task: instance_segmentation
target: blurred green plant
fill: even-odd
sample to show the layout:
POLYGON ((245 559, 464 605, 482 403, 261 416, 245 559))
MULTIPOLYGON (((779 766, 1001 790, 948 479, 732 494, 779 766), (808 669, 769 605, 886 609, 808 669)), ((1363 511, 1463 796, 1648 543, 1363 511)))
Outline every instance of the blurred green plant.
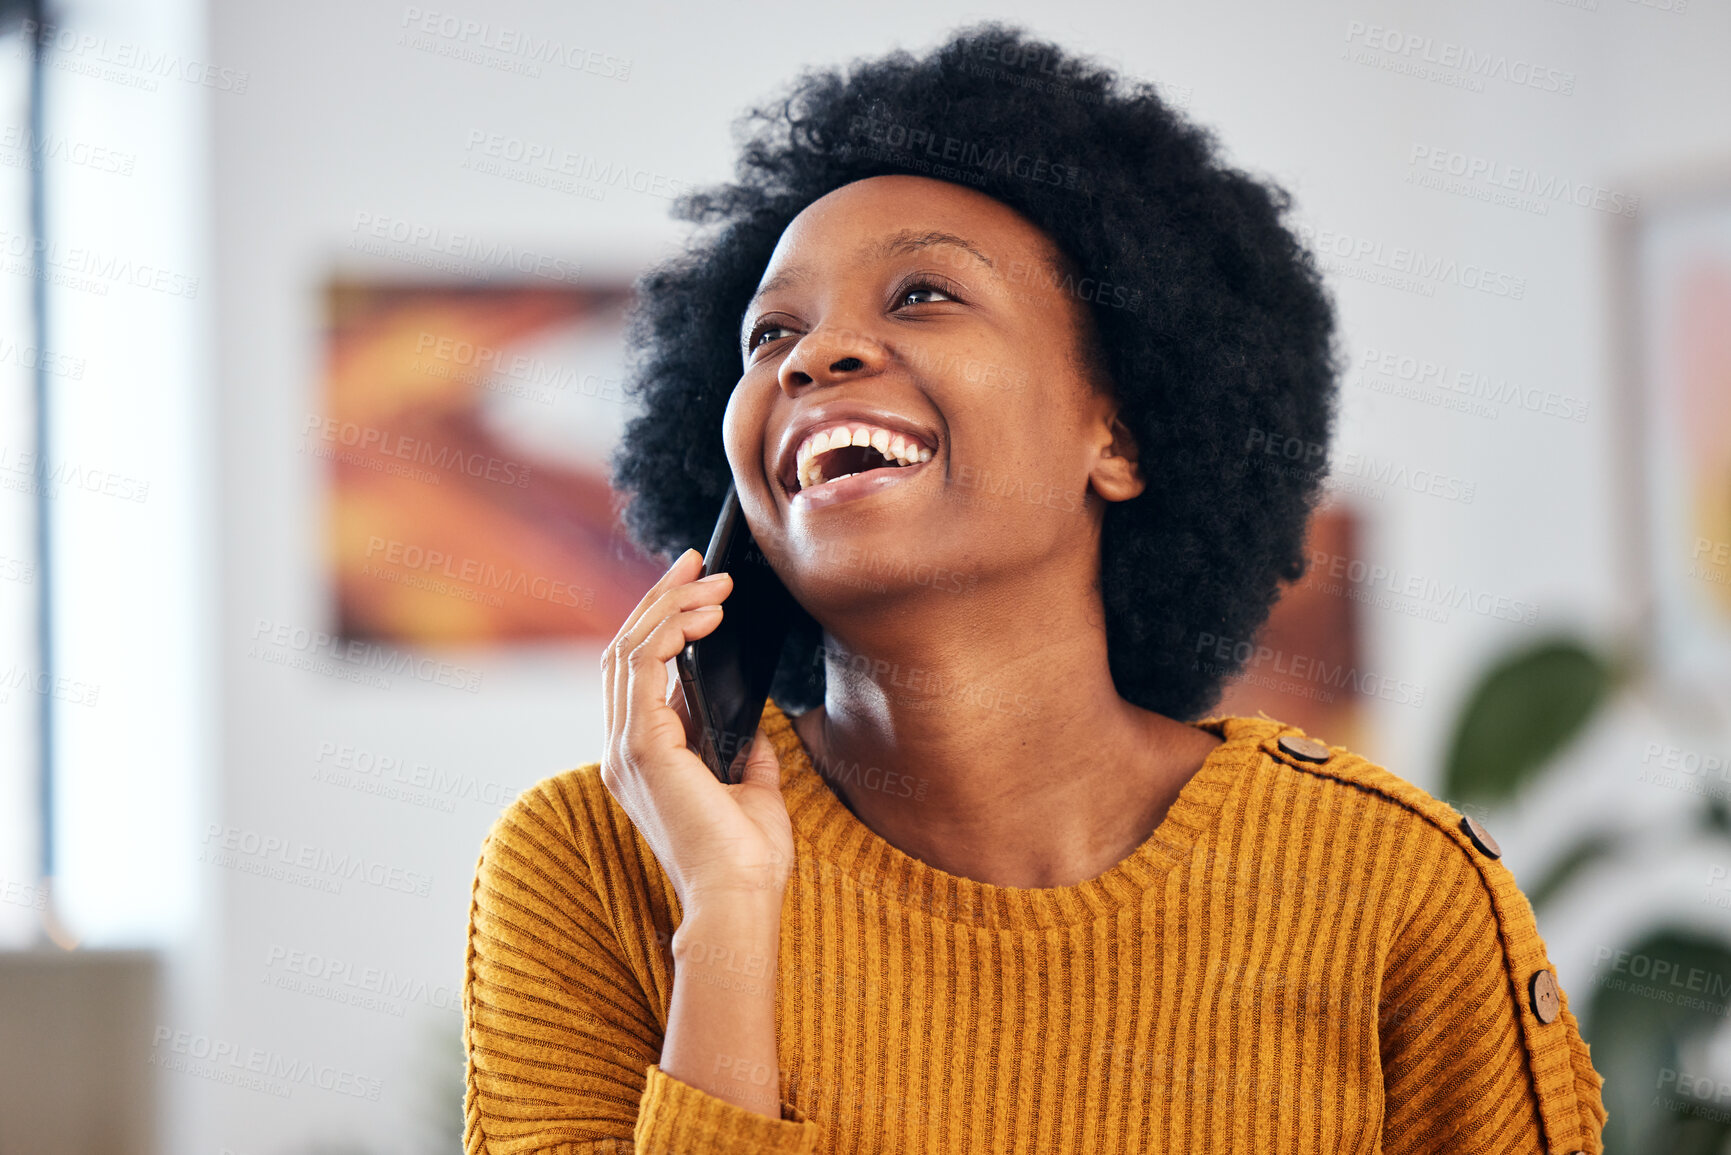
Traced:
MULTIPOLYGON (((1582 640, 1558 636, 1512 652, 1492 664, 1469 693, 1451 735, 1443 774, 1446 797, 1485 806, 1506 804, 1547 773, 1605 706, 1636 681, 1633 663, 1597 651, 1582 640)), ((1606 1155, 1726 1155, 1731 1152, 1731 1113, 1703 1112, 1694 1097, 1679 1093, 1676 1079, 1706 1076, 1709 1072, 1683 1070, 1689 1053, 1718 1029, 1724 1017, 1670 1001, 1666 989, 1636 980, 1595 984, 1580 1025, 1604 1084, 1606 1155), (1664 1084, 1667 1071, 1672 1081, 1670 1094, 1664 1084)), ((1663 961, 1678 969, 1667 973, 1717 975, 1731 985, 1731 945, 1693 930, 1660 926, 1626 948, 1629 956, 1663 961)), ((1524 891, 1536 910, 1548 904, 1588 869, 1620 855, 1626 833, 1609 827, 1584 832, 1524 891)), ((1700 818, 1702 828, 1731 842, 1731 811, 1721 799, 1707 798, 1700 818)))
MULTIPOLYGON (((1716 1030, 1720 1018, 1668 1000, 1664 983, 1635 979, 1595 986, 1583 1024, 1595 1067, 1605 1080, 1602 1092, 1607 1110, 1605 1150, 1612 1155, 1623 1152, 1662 1153, 1669 1155, 1719 1155, 1731 1137, 1731 1115, 1689 1092, 1692 1080, 1705 1076, 1717 1085, 1710 1072, 1690 1068, 1688 1052, 1716 1030)), ((1678 970, 1674 973, 1731 976, 1731 947, 1695 932, 1664 929, 1645 936, 1627 949, 1630 957, 1664 961, 1678 970)))
POLYGON ((1582 731, 1614 689, 1615 666, 1575 639, 1553 638, 1503 658, 1483 676, 1465 704, 1454 731, 1445 767, 1445 787, 1449 797, 1495 805, 1508 801, 1582 731))

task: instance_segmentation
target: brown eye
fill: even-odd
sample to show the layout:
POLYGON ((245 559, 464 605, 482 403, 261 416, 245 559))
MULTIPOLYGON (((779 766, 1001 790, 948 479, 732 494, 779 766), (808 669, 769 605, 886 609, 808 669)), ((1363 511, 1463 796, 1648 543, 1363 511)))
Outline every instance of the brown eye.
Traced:
POLYGON ((947 291, 935 285, 927 284, 920 284, 903 290, 898 299, 898 303, 903 305, 914 304, 934 303, 933 298, 944 300, 954 300, 947 291))
POLYGON ((786 327, 774 324, 762 324, 753 330, 748 339, 747 347, 748 351, 754 350, 762 344, 766 338, 771 339, 780 339, 780 337, 772 337, 771 334, 784 334, 790 332, 786 327))
POLYGON ((963 303, 968 295, 943 277, 927 272, 909 274, 892 295, 892 308, 898 309, 912 306, 945 302, 963 303))

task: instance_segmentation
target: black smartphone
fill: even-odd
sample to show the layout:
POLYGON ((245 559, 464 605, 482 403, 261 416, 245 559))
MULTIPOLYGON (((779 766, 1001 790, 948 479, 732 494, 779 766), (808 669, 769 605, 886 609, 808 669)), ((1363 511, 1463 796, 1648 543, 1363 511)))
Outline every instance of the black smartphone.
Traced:
POLYGON ((748 751, 759 725, 782 649, 799 607, 757 547, 731 482, 704 558, 702 577, 725 571, 733 576, 732 588, 722 605, 723 619, 710 634, 686 646, 675 660, 694 733, 687 734, 691 745, 722 783, 736 782, 734 763, 748 751))

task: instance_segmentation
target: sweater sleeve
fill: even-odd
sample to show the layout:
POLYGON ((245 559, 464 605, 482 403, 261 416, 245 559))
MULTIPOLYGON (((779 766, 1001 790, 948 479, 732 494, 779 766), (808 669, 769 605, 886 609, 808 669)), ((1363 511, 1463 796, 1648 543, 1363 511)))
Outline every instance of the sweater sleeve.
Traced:
POLYGON ((1599 1155, 1605 1114, 1600 1095, 1601 1083, 1559 984, 1555 1004, 1533 996, 1533 988, 1551 989, 1555 978, 1529 904, 1504 865, 1454 838, 1442 838, 1413 883, 1416 900, 1386 964, 1379 1014, 1385 1107, 1383 1152, 1394 1155, 1447 1151, 1581 1153, 1599 1155))
POLYGON ((689 1155, 806 1155, 814 1150, 817 1125, 786 1103, 780 1121, 758 1114, 673 1078, 657 1066, 665 1030, 651 1000, 627 964, 584 855, 610 852, 606 832, 578 833, 586 811, 570 786, 556 777, 528 790, 500 816, 483 844, 472 891, 463 1000, 466 1066, 464 1155, 625 1155, 629 1152, 689 1155))

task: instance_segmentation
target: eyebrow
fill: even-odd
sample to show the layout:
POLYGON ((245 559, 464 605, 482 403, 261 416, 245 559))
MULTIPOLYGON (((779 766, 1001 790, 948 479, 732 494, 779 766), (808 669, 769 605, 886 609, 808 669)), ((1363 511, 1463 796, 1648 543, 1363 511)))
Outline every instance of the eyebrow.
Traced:
POLYGON ((883 240, 870 251, 870 255, 877 258, 912 252, 938 245, 943 245, 958 248, 968 252, 990 269, 995 269, 994 261, 969 241, 955 234, 939 231, 919 233, 912 230, 903 230, 883 240))
MULTIPOLYGON (((939 245, 961 249, 970 254, 997 276, 995 263, 975 245, 963 237, 943 231, 920 231, 908 229, 889 235, 863 251, 863 258, 880 260, 890 256, 912 253, 939 245)), ((809 279, 809 274, 803 266, 796 265, 786 269, 762 284, 747 303, 740 322, 740 340, 744 341, 746 324, 753 309, 761 298, 779 290, 809 279)))

